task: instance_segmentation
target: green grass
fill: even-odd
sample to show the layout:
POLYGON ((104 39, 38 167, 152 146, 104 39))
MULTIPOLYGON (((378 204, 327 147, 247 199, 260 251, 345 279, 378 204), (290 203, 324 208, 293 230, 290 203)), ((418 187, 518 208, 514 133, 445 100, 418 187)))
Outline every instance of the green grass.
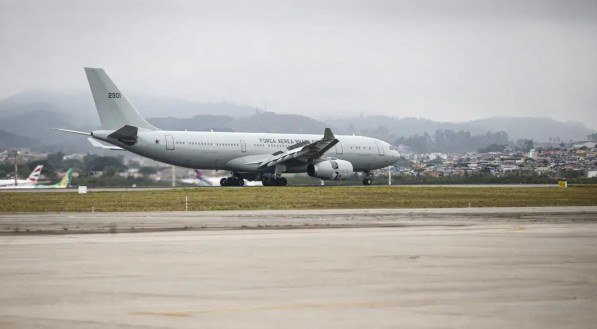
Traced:
POLYGON ((185 210, 185 196, 188 196, 189 210, 286 209, 366 208, 416 208, 439 207, 469 207, 494 207, 519 206, 554 206, 597 205, 597 185, 570 187, 566 189, 551 188, 503 187, 374 187, 299 187, 225 188, 193 188, 158 191, 110 192, 91 192, 87 194, 42 192, 34 193, 0 193, 0 212, 91 211, 92 207, 97 211, 166 211, 185 210))

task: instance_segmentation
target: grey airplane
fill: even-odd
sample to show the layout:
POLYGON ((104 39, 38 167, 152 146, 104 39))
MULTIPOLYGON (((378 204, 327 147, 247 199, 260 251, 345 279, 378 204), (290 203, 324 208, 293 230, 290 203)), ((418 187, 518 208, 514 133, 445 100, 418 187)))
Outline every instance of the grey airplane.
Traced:
POLYGON ((177 166, 195 169, 225 170, 232 173, 231 177, 222 178, 220 182, 221 186, 243 186, 246 180, 252 181, 259 180, 266 186, 285 186, 287 181, 283 174, 288 173, 304 173, 325 180, 340 180, 348 178, 356 172, 366 173, 362 183, 369 186, 372 182, 372 170, 389 166, 398 160, 399 154, 390 144, 374 138, 359 136, 334 135, 330 128, 326 128, 323 135, 297 134, 179 131, 169 131, 161 130, 146 121, 114 84, 102 68, 85 68, 86 74, 103 129, 90 132, 84 132, 65 129, 57 129, 62 131, 86 135, 94 147, 115 150, 125 150, 158 161, 177 166))

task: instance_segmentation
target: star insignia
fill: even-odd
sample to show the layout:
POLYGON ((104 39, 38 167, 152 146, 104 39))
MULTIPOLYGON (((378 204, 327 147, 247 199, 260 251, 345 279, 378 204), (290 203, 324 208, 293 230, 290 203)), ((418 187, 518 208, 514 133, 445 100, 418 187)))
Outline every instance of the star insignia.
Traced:
POLYGON ((160 140, 159 142, 159 139, 156 139, 155 142, 155 144, 159 144, 160 140))

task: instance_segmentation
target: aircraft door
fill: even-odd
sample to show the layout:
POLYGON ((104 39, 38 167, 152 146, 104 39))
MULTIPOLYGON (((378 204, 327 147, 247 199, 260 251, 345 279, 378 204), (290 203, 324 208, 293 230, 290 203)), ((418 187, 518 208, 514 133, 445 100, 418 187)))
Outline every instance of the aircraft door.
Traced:
POLYGON ((166 150, 173 150, 175 149, 174 144, 173 136, 169 135, 165 135, 166 143, 166 150))
POLYGON ((246 144, 244 140, 240 140, 241 150, 242 152, 246 152, 246 144))
POLYGON ((375 142, 378 150, 378 155, 383 156, 384 154, 384 150, 383 145, 379 142, 377 141, 375 142))
POLYGON ((343 148, 341 142, 338 142, 335 146, 336 154, 338 155, 342 155, 343 153, 343 148))

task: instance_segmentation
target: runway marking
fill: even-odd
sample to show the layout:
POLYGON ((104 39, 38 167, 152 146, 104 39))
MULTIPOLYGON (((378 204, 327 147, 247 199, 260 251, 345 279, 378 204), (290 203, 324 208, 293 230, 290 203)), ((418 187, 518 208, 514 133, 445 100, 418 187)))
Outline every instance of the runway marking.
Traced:
POLYGON ((172 317, 190 317, 192 313, 182 312, 163 312, 143 311, 138 311, 133 313, 136 315, 159 316, 172 317))
MULTIPOLYGON (((288 311, 304 309, 335 309, 358 308, 370 308, 374 309, 383 308, 433 306, 449 304, 454 302, 463 303, 462 299, 451 299, 449 298, 440 300, 436 298, 434 299, 410 300, 377 300, 358 302, 347 302, 297 303, 281 305, 243 307, 197 310, 182 312, 169 312, 139 311, 132 313, 138 315, 177 317, 190 317, 194 315, 204 315, 211 314, 262 311, 288 311)), ((515 296, 504 296, 486 300, 470 298, 465 304, 498 303, 523 302, 531 303, 536 302, 544 302, 548 296, 540 297, 530 297, 519 295, 515 296)), ((549 296, 548 301, 578 301, 578 296, 549 296)))

